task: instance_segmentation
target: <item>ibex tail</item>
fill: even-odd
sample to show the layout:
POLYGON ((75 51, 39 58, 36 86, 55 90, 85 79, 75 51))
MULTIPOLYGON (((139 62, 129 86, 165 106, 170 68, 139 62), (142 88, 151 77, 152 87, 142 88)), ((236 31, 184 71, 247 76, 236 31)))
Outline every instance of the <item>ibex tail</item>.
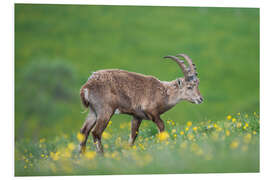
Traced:
POLYGON ((88 108, 86 107, 89 107, 89 92, 88 94, 89 90, 86 88, 82 88, 80 91, 80 95, 82 103, 84 106, 84 107, 88 108))

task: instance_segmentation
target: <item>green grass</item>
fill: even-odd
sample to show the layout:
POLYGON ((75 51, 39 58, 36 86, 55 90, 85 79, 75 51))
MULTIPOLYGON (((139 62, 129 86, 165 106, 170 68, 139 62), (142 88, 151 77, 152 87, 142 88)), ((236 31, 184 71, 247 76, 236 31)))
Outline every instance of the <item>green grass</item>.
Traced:
POLYGON ((77 147, 79 143, 76 137, 76 133, 68 134, 63 134, 53 139, 42 139, 36 142, 21 142, 16 144, 15 171, 15 176, 38 175, 86 175, 109 174, 150 174, 173 173, 198 173, 255 172, 259 172, 259 118, 258 114, 251 115, 244 114, 240 115, 235 115, 231 118, 224 117, 216 123, 211 121, 205 122, 180 125, 170 119, 166 123, 166 132, 158 135, 156 128, 152 122, 144 121, 140 129, 139 136, 134 146, 130 148, 127 144, 129 132, 129 124, 127 123, 117 127, 113 123, 106 129, 103 140, 103 144, 105 148, 105 152, 104 156, 99 155, 94 152, 94 146, 91 136, 88 141, 85 155, 79 155, 77 147))

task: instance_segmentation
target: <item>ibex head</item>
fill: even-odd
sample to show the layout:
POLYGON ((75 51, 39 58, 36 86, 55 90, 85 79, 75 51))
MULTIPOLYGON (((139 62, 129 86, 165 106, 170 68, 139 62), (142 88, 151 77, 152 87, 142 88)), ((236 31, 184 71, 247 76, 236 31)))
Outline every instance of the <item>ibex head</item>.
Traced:
POLYGON ((184 54, 179 54, 175 56, 165 56, 164 58, 170 58, 176 62, 180 67, 184 75, 184 78, 178 78, 177 81, 179 90, 177 91, 182 100, 186 100, 192 103, 194 103, 199 104, 203 102, 203 99, 198 88, 199 83, 199 79, 198 79, 195 65, 192 61, 191 58, 184 54), (176 56, 180 56, 184 58, 186 60, 189 67, 186 66, 183 60, 181 60, 177 57, 176 56))

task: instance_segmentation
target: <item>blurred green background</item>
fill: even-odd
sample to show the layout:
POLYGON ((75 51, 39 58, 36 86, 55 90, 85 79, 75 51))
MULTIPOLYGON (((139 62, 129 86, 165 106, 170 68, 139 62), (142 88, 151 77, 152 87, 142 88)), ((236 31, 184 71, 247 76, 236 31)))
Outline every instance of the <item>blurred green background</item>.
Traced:
MULTIPOLYGON (((217 121, 226 115, 238 112, 250 112, 259 111, 259 9, 253 8, 208 8, 186 7, 156 7, 72 5, 45 5, 15 4, 15 139, 36 139, 42 137, 50 138, 63 133, 78 132, 82 125, 87 114, 80 101, 79 92, 80 88, 87 80, 91 73, 100 69, 117 68, 155 76, 161 80, 166 81, 173 80, 182 75, 179 67, 172 61, 165 61, 162 57, 166 55, 174 55, 178 53, 186 53, 193 59, 198 69, 200 81, 200 90, 205 100, 203 104, 198 105, 182 102, 161 117, 165 120, 172 119, 180 124, 190 121, 199 121, 210 120, 217 121)), ((124 121, 129 121, 131 117, 124 115, 115 115, 112 119, 114 126, 124 121)))

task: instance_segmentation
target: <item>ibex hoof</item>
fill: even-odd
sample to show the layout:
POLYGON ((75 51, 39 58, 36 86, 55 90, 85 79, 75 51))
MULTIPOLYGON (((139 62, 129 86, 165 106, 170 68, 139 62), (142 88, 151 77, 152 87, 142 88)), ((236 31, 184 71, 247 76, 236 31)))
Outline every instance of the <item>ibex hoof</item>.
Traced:
POLYGON ((79 153, 81 154, 85 153, 86 149, 86 146, 81 146, 80 144, 79 149, 79 153))

